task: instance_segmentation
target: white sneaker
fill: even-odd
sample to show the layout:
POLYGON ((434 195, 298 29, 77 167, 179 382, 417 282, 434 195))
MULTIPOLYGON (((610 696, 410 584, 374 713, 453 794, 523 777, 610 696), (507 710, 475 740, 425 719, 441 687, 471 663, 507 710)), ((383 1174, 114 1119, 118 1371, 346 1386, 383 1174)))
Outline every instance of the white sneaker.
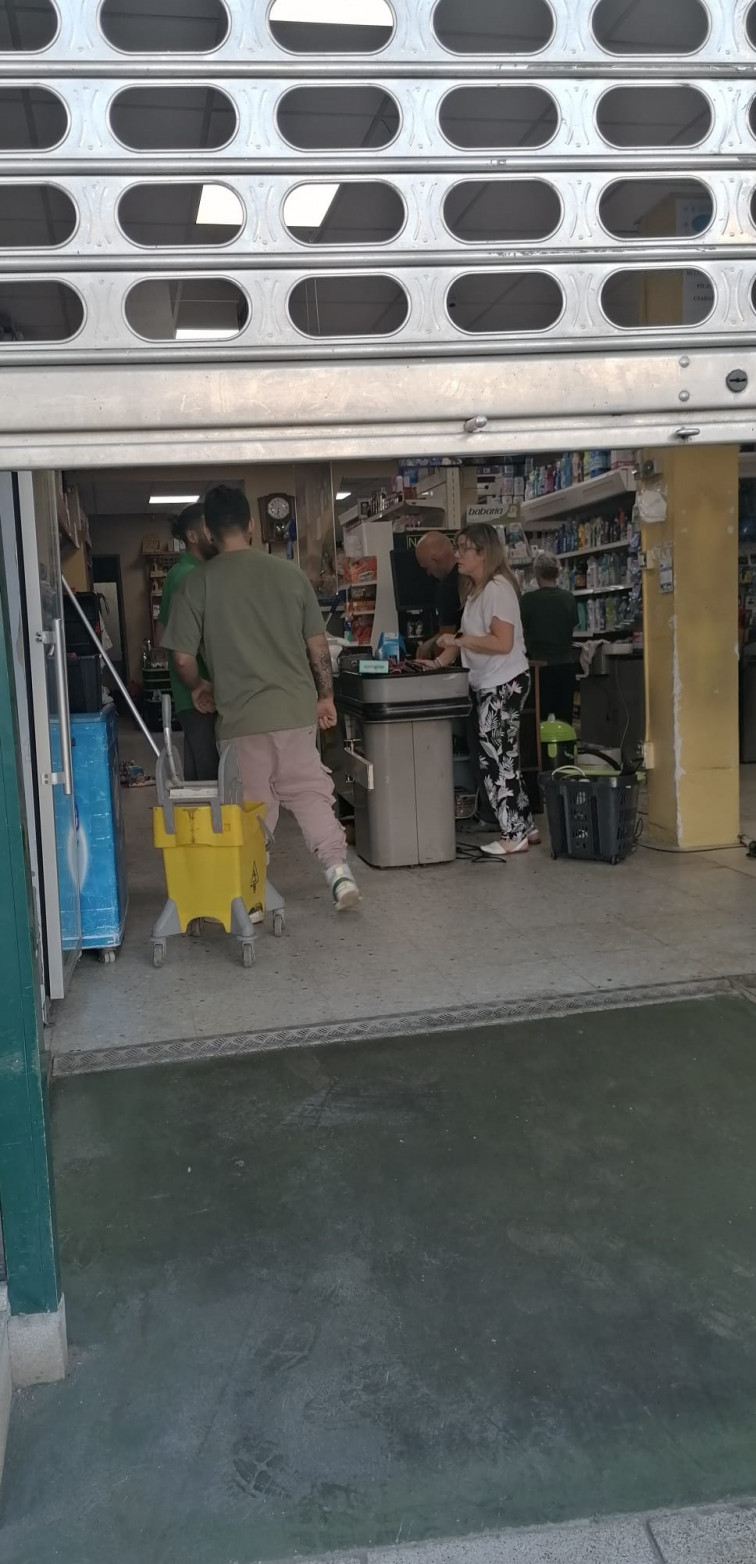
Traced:
POLYGON ((339 912, 356 908, 360 901, 360 894, 355 880, 351 870, 346 863, 326 869, 326 877, 336 911, 339 912))
POLYGON ((480 848, 482 853, 494 858, 504 859, 515 854, 527 852, 529 847, 529 841, 527 835, 519 840, 509 841, 497 840, 480 848))

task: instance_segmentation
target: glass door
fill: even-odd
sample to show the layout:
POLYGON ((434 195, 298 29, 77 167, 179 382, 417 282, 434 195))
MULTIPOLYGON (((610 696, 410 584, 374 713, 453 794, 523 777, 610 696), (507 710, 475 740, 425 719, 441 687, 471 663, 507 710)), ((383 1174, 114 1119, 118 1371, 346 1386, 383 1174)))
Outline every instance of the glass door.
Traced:
POLYGON ((81 928, 76 811, 73 784, 73 759, 68 695, 57 500, 53 473, 16 474, 17 510, 26 612, 28 672, 36 778, 38 846, 48 993, 51 999, 63 998, 81 950, 81 928))

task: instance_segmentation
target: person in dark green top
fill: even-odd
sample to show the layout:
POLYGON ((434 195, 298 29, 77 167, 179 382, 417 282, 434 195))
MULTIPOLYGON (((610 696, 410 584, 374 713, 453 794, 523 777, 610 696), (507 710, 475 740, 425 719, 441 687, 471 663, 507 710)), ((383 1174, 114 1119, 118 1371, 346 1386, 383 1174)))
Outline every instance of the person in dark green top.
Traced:
MULTIPOLYGON (((218 769, 218 751, 215 733, 215 716, 196 711, 190 692, 178 677, 173 656, 169 651, 169 667, 173 705, 184 736, 184 776, 187 781, 215 780, 218 769)), ((185 549, 165 579, 158 618, 158 645, 168 623, 172 604, 176 596, 196 569, 216 553, 203 524, 203 507, 200 502, 184 509, 172 524, 172 535, 184 543, 185 549)), ((202 678, 207 678, 207 671, 201 662, 202 678)))
POLYGON ((552 715, 563 722, 572 724, 576 677, 576 665, 573 638, 578 619, 577 604, 572 594, 558 586, 559 562, 555 556, 544 553, 537 557, 534 568, 538 589, 525 593, 521 599, 520 610, 528 657, 531 662, 539 664, 540 712, 543 720, 552 715))

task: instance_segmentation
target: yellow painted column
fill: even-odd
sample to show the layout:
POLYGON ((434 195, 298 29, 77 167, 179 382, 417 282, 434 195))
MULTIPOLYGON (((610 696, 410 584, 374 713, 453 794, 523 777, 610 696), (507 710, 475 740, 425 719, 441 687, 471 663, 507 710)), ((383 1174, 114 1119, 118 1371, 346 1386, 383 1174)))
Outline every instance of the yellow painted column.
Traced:
POLYGON ((642 527, 642 543, 649 567, 644 574, 644 634, 648 740, 650 745, 648 783, 648 839, 687 850, 733 845, 739 833, 738 631, 738 448, 704 446, 645 451, 644 460, 653 459, 667 492, 667 520, 642 527))

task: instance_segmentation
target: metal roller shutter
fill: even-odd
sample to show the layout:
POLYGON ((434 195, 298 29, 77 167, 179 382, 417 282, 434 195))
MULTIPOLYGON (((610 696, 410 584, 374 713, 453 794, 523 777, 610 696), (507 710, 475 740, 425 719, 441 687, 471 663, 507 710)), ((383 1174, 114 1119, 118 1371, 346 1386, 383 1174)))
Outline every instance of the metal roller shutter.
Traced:
POLYGON ((8 0, 0 10, 0 436, 6 463, 114 460, 182 460, 210 454, 305 456, 436 446, 474 451, 565 443, 617 444, 656 438, 752 439, 756 369, 756 109, 756 5, 749 0, 373 0, 272 0, 106 0, 98 12, 89 0, 8 0))

